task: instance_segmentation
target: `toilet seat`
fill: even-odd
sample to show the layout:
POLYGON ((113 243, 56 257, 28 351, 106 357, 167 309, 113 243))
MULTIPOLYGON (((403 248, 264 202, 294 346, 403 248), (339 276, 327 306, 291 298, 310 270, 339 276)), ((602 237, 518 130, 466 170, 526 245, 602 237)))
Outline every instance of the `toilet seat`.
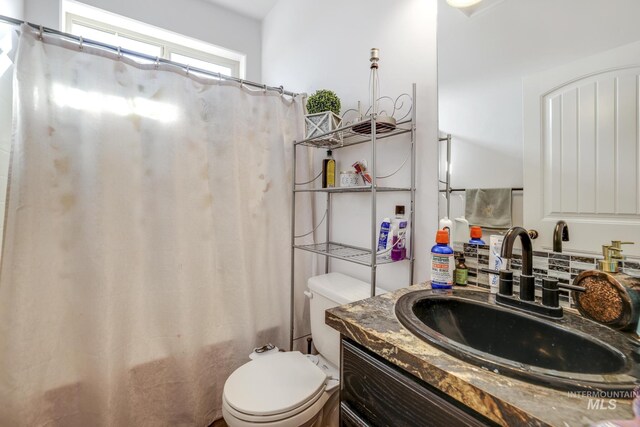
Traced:
POLYGON ((280 420, 292 417, 312 406, 323 396, 328 378, 326 373, 313 362, 299 352, 283 352, 267 356, 260 357, 245 364, 232 373, 225 383, 223 394, 223 401, 228 410, 236 418, 250 422, 267 422, 280 420))
POLYGON ((223 398, 223 414, 225 410, 236 419, 252 425, 254 424, 271 425, 268 423, 275 423, 278 425, 285 420, 302 419, 312 418, 321 410, 325 403, 327 395, 326 390, 321 390, 302 406, 287 412, 267 416, 256 415, 240 412, 235 409, 223 398))

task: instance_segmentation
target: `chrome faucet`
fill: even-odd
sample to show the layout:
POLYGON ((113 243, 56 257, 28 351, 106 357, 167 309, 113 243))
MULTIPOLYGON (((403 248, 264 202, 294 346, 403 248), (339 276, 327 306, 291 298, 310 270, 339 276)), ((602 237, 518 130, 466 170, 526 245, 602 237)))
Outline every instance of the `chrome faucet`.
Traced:
POLYGON ((566 222, 560 219, 556 224, 554 231, 553 238, 553 252, 562 253, 562 241, 566 242, 569 241, 569 230, 568 226, 566 222))
POLYGON ((535 279, 533 275, 533 252, 531 239, 527 231, 521 227, 513 227, 506 232, 502 246, 501 255, 503 259, 511 259, 515 241, 519 236, 522 247, 522 272, 520 276, 520 299, 526 301, 535 301, 535 279))

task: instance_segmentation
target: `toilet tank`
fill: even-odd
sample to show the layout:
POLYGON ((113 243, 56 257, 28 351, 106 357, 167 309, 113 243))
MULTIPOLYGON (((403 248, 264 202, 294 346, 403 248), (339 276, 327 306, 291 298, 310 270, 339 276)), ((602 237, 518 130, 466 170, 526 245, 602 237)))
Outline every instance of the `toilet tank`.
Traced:
MULTIPOLYGON (((369 298, 371 290, 369 284, 362 281, 337 272, 333 272, 328 274, 312 277, 308 280, 308 287, 310 291, 310 325, 314 345, 318 352, 334 365, 339 367, 340 355, 340 333, 325 324, 325 311, 330 308, 369 298)), ((376 296, 387 292, 380 288, 376 288, 376 296)))

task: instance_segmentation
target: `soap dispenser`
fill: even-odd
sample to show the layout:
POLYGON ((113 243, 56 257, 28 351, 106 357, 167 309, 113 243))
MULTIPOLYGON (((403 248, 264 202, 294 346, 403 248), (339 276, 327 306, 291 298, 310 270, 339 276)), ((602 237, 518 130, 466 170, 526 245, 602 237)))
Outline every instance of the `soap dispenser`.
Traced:
POLYGON ((610 245, 602 245, 603 259, 598 260, 598 269, 585 271, 576 277, 573 284, 587 289, 584 293, 573 292, 573 298, 580 313, 585 317, 619 330, 632 330, 636 327, 640 313, 640 279, 630 276, 619 271, 619 262, 623 260, 622 251, 622 244, 633 244, 630 242, 612 241, 610 245))

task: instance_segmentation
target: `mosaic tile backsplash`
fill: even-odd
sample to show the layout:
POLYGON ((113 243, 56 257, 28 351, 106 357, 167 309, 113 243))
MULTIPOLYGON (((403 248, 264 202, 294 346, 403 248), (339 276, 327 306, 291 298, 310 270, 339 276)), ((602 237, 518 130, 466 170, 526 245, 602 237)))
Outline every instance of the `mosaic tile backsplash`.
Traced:
MULTIPOLYGON (((603 258, 599 256, 590 256, 559 253, 547 251, 533 251, 533 272, 536 284, 536 296, 541 297, 541 283, 543 277, 556 277, 560 283, 571 284, 576 277, 583 271, 596 269, 598 260, 603 258)), ((465 263, 469 269, 468 280, 469 284, 489 289, 489 275, 479 270, 489 268, 489 246, 455 242, 453 246, 457 258, 463 252, 465 257, 465 263)), ((519 291, 519 277, 522 266, 522 255, 515 248, 510 268, 514 271, 514 294, 519 291)), ((640 278, 640 263, 636 261, 621 261, 621 269, 624 273, 640 278)), ((561 304, 565 306, 572 305, 569 292, 561 290, 561 304)))

